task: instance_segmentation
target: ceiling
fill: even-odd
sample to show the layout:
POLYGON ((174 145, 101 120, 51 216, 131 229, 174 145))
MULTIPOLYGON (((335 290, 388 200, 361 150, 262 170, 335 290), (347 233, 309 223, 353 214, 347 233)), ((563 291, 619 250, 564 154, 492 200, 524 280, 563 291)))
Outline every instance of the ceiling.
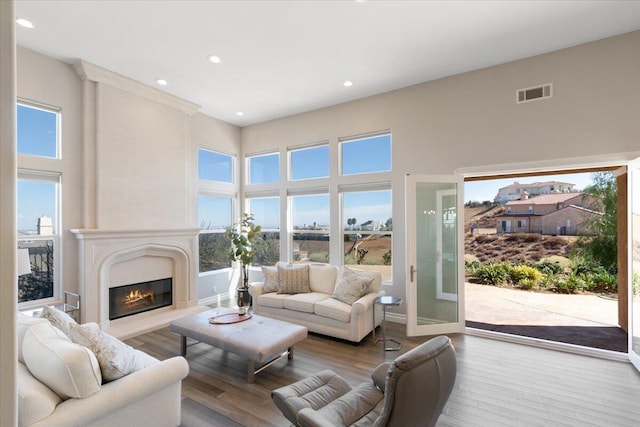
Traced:
POLYGON ((239 126, 243 126, 320 108, 472 70, 494 65, 640 29, 640 1, 360 1, 348 0, 320 1, 115 1, 76 1, 16 0, 16 17, 29 19, 36 27, 28 29, 16 26, 18 44, 69 63, 82 59, 165 91, 201 106, 201 112, 239 126), (221 64, 211 63, 207 58, 211 53, 220 56, 221 64), (167 79, 168 86, 157 86, 156 79, 167 79), (347 80, 354 82, 350 88, 342 85, 347 80))

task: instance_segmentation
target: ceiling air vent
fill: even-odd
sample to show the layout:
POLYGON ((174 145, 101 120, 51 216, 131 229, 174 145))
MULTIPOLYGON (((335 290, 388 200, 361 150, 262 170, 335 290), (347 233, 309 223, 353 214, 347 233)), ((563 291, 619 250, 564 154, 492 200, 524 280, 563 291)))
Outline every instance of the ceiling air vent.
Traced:
POLYGON ((522 103, 537 100, 548 98, 552 96, 552 84, 545 84, 539 86, 517 90, 517 96, 516 103, 522 103))

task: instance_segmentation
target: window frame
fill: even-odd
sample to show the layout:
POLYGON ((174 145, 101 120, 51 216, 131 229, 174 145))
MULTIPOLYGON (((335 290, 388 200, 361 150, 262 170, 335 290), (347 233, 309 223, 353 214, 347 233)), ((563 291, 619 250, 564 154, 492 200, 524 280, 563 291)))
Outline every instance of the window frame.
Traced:
POLYGON ((366 175, 372 175, 392 172, 393 166, 393 159, 392 155, 393 151, 392 134, 390 131, 381 131, 379 132, 374 132, 356 136, 342 137, 338 139, 338 175, 341 177, 350 177, 366 175), (344 146, 350 143, 354 143, 383 136, 388 136, 389 140, 389 169, 351 173, 344 173, 344 146))
POLYGON ((250 186, 271 185, 278 184, 281 179, 281 174, 280 172, 282 167, 281 160, 281 156, 279 151, 271 151, 267 152, 247 155, 245 157, 245 169, 246 167, 245 179, 246 185, 250 186), (277 156, 278 164, 277 176, 277 180, 273 181, 264 182, 256 183, 251 182, 252 178, 251 171, 251 161, 256 158, 262 157, 266 157, 269 156, 277 156))
POLYGON ((232 267, 232 262, 228 267, 224 267, 205 271, 200 271, 200 237, 205 234, 222 234, 226 233, 226 228, 205 229, 201 227, 199 214, 200 206, 200 197, 206 197, 224 199, 229 199, 231 204, 230 209, 230 222, 229 227, 233 226, 235 215, 237 211, 237 198, 236 194, 233 194, 201 190, 198 193, 197 209, 198 213, 198 226, 200 230, 198 234, 198 268, 197 272, 199 277, 225 272, 229 271, 232 267))
POLYGON ((233 154, 227 153, 207 147, 199 146, 196 153, 197 175, 198 180, 201 187, 205 183, 212 184, 235 185, 237 184, 236 180, 237 156, 233 154), (231 180, 227 181, 212 179, 200 178, 200 152, 204 151, 216 154, 217 155, 227 157, 230 159, 231 166, 230 175, 231 180))
POLYGON ((54 193, 55 202, 53 224, 53 234, 49 235, 21 235, 16 232, 16 243, 18 248, 21 248, 21 242, 38 242, 53 241, 53 275, 52 296, 43 298, 25 301, 17 303, 19 309, 26 309, 49 304, 55 304, 62 300, 62 249, 63 245, 62 228, 62 210, 61 206, 62 180, 62 174, 58 172, 42 171, 37 171, 18 168, 17 175, 17 181, 26 180, 38 182, 47 182, 55 184, 54 189, 54 193))
POLYGON ((330 178, 331 174, 331 148, 328 142, 324 142, 315 144, 303 146, 287 147, 287 182, 301 182, 313 180, 318 180, 330 178), (292 157, 294 153, 305 151, 315 150, 322 148, 327 148, 327 168, 326 175, 303 178, 293 178, 293 161, 292 157))
POLYGON ((28 156, 33 158, 37 158, 53 160, 62 160, 62 110, 61 108, 22 98, 17 98, 16 105, 16 121, 17 123, 18 109, 19 106, 54 114, 56 118, 56 128, 55 156, 49 156, 37 154, 23 153, 17 150, 19 139, 18 129, 16 127, 16 151, 19 156, 28 156))
MULTIPOLYGON (((371 184, 349 185, 344 185, 338 187, 340 204, 339 214, 340 222, 340 242, 345 242, 345 235, 354 233, 347 232, 345 228, 346 220, 344 213, 345 206, 344 195, 350 193, 359 193, 389 191, 391 209, 390 218, 393 224, 393 191, 391 182, 380 182, 382 183, 371 184)), ((390 248, 391 254, 391 261, 389 265, 391 269, 390 275, 392 279, 394 266, 393 259, 393 229, 391 230, 354 230, 357 234, 378 235, 389 235, 391 240, 390 248)), ((342 265, 345 266, 344 257, 344 250, 342 253, 342 265)), ((389 282, 389 280, 383 279, 384 281, 389 282)))

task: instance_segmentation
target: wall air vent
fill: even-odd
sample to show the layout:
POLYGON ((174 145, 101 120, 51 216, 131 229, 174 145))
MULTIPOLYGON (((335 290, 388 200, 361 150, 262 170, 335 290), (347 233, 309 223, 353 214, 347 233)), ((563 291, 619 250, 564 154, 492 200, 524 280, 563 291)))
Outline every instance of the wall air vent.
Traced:
POLYGON ((534 87, 522 89, 517 90, 517 95, 516 102, 521 103, 548 98, 552 96, 552 84, 550 83, 534 87))

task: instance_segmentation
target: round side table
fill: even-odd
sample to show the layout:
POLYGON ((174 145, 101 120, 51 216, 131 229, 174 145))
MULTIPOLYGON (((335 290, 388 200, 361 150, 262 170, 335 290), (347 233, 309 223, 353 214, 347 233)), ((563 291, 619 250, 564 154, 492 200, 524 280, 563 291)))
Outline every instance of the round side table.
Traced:
POLYGON ((373 330, 374 345, 381 341, 384 343, 384 351, 397 351, 401 349, 402 343, 392 338, 387 338, 385 329, 386 317, 386 311, 387 307, 392 306, 398 306, 402 303, 402 299, 397 297, 389 296, 379 296, 374 299, 373 322, 374 327, 373 330), (375 339, 375 304, 378 304, 382 306, 383 314, 383 318, 381 324, 382 338, 375 339), (398 345, 396 346, 387 346, 386 342, 392 342, 398 345))

